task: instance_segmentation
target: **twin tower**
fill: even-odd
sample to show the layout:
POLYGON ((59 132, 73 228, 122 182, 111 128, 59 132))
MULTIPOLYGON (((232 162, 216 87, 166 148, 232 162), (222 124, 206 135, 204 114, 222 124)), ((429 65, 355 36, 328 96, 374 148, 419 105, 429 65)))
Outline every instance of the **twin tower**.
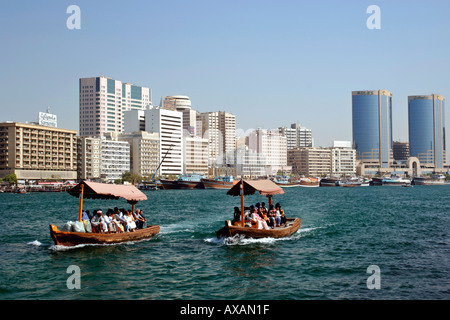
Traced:
MULTIPOLYGON (((361 163, 372 164, 378 168, 380 172, 388 172, 393 163, 392 112, 392 93, 386 90, 377 90, 375 91, 352 91, 352 98, 353 147, 356 151, 356 157, 361 163)), ((410 157, 418 158, 421 166, 429 168, 431 172, 442 172, 446 161, 445 122, 445 99, 442 95, 433 94, 429 95, 408 96, 408 122, 410 157)))

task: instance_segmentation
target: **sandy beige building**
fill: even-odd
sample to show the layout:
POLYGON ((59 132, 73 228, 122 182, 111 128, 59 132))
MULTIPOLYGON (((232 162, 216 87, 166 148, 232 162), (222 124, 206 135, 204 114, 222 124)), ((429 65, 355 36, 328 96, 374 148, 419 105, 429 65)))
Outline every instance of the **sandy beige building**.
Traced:
POLYGON ((4 178, 8 174, 14 173, 19 180, 42 180, 46 179, 69 180, 73 180, 77 178, 77 131, 44 126, 40 125, 14 122, 4 122, 0 124, 0 178, 4 178))

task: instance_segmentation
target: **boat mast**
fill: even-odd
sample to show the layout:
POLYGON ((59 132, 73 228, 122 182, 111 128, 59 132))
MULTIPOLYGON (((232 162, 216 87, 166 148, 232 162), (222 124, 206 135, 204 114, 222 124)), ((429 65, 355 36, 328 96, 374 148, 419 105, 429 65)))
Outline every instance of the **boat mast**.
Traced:
POLYGON ((84 184, 81 184, 81 191, 79 197, 79 212, 78 221, 82 221, 82 214, 83 202, 84 188, 84 184))
POLYGON ((156 182, 155 177, 160 167, 165 159, 167 155, 174 145, 175 144, 171 144, 169 149, 166 152, 159 164, 152 178, 152 182, 153 181, 155 182, 155 186, 156 186, 156 182))
POLYGON ((242 177, 241 179, 240 195, 241 199, 241 226, 243 227, 245 226, 245 222, 244 205, 244 183, 242 177))

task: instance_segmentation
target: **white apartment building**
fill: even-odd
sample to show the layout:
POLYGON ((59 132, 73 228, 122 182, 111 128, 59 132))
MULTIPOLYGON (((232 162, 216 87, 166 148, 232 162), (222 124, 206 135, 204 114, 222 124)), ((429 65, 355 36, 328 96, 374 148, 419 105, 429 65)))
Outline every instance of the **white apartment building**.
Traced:
MULTIPOLYGON (((127 171, 130 171, 130 148, 129 143, 125 141, 109 140, 107 137, 103 136, 101 138, 101 179, 111 182, 117 179, 122 179, 122 174, 127 171)), ((111 135, 111 137, 118 137, 115 135, 111 135)))
POLYGON ((155 173, 159 165, 160 159, 160 154, 159 150, 160 146, 160 139, 158 133, 150 133, 143 131, 137 131, 132 133, 123 133, 118 135, 118 140, 128 142, 130 146, 130 171, 143 177, 151 178, 155 173))
POLYGON ((200 113, 200 117, 202 121, 202 137, 208 139, 209 147, 209 166, 214 167, 218 165, 234 165, 235 161, 234 156, 236 141, 236 119, 235 115, 222 111, 215 112, 200 113))
POLYGON ((275 175, 278 171, 289 172, 291 169, 287 161, 287 138, 277 130, 258 129, 252 132, 251 132, 248 138, 248 144, 249 150, 255 151, 263 157, 264 156, 267 175, 275 175))
POLYGON ((160 175, 178 175, 183 173, 184 165, 184 154, 183 131, 183 115, 181 112, 155 107, 144 111, 145 121, 145 131, 158 133, 160 138, 160 158, 161 160, 160 175))
POLYGON ((255 151, 250 149, 246 145, 242 145, 236 149, 236 175, 243 178, 256 178, 267 175, 266 170, 266 161, 265 156, 255 151))
POLYGON ((77 156, 78 160, 77 167, 77 175, 78 179, 86 180, 89 179, 93 180, 100 179, 101 175, 101 139, 97 137, 88 137, 78 136, 77 147, 77 156))
POLYGON ((80 136, 100 136, 106 133, 111 132, 121 133, 123 130, 123 112, 129 110, 143 110, 152 104, 151 95, 151 89, 146 87, 142 87, 112 79, 108 77, 100 76, 102 77, 81 78, 79 82, 79 113, 80 136))
POLYGON ((293 123, 290 128, 286 127, 278 127, 279 132, 286 136, 287 140, 287 149, 293 149, 299 147, 312 147, 313 143, 312 130, 299 126, 301 124, 293 123))
POLYGON ((351 148, 351 141, 334 141, 333 146, 331 149, 331 176, 351 176, 356 174, 356 150, 351 148))

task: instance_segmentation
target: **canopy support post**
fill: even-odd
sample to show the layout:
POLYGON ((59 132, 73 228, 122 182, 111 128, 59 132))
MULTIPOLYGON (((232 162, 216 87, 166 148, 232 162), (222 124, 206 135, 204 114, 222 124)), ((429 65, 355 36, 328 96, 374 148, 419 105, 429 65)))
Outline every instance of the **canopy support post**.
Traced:
POLYGON ((269 202, 269 209, 271 205, 273 205, 272 195, 268 195, 267 197, 269 202))
POLYGON ((79 212, 78 221, 82 221, 82 212, 83 204, 84 188, 84 184, 81 184, 81 191, 79 197, 79 212))
POLYGON ((241 226, 243 227, 245 226, 245 222, 244 205, 244 183, 242 177, 241 179, 240 195, 241 199, 241 226))

